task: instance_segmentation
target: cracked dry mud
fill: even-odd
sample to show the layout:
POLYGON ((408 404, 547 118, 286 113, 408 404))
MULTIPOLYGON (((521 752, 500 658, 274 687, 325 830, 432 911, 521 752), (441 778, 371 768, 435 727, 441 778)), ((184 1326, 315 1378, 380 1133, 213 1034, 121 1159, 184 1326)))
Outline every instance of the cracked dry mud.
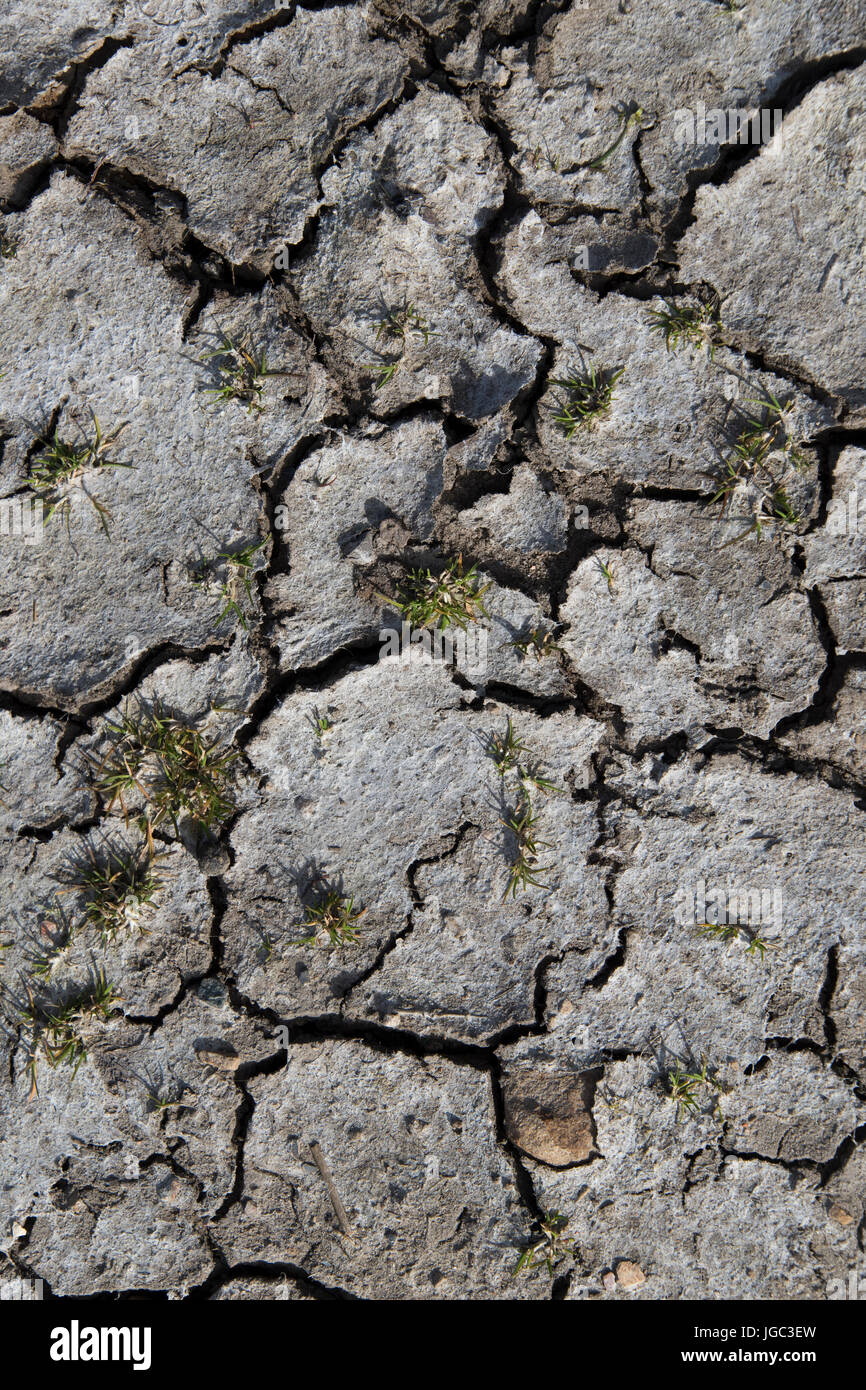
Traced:
POLYGON ((693 0, 506 0, 291 4, 7 2, 0 23, 0 875, 0 1281, 39 1276, 55 1296, 146 1294, 217 1299, 822 1299, 866 1254, 866 876, 866 327, 863 220, 866 64, 861 0, 693 0), (457 564, 489 587, 453 663, 406 639, 393 651, 409 571, 457 564), (224 799, 212 825, 122 733, 157 718, 201 752, 224 799), (683 114, 777 111, 771 137, 744 145, 716 126, 679 139, 683 114), (92 439, 96 417, 106 450, 40 493, 38 469, 52 442, 92 439), (567 427, 563 380, 595 370, 613 385, 606 408, 567 427), (653 317, 665 304, 705 307, 706 338, 667 344, 653 317), (311 913, 329 887, 346 906, 347 940, 317 931, 311 913), (522 813, 540 840, 527 883, 514 882, 522 813), (518 1258, 567 1218, 552 1261, 518 1258), (250 353, 233 394, 227 384, 226 340, 250 353), (517 751, 498 768, 495 743, 510 732, 517 751), (105 780, 127 758, 121 796, 105 780))

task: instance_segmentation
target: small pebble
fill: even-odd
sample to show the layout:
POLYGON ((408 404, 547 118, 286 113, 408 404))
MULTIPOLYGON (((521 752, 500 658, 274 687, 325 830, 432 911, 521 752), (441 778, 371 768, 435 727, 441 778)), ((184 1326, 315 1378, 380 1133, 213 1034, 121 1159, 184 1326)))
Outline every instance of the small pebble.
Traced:
POLYGON ((854 1217, 847 1211, 838 1204, 835 1204, 829 1208, 829 1215, 832 1220, 843 1226, 848 1226, 854 1221, 854 1217))
POLYGON ((640 1287, 646 1282, 646 1277, 639 1265, 630 1261, 622 1261, 617 1266, 616 1273, 617 1279, 622 1288, 629 1290, 640 1287))
POLYGON ((203 1064, 208 1065, 218 1070, 229 1072, 233 1072, 238 1068, 241 1059, 236 1055, 196 1049, 198 1058, 203 1064))

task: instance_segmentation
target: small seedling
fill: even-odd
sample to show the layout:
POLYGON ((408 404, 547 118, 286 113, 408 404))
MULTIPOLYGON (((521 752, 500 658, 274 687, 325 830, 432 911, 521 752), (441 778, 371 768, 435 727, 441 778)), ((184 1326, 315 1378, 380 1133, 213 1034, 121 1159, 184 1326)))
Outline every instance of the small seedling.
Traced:
POLYGON ((521 783, 529 793, 529 788, 534 788, 546 794, 559 792, 563 789, 543 775, 541 765, 537 760, 530 763, 524 768, 518 770, 521 783))
POLYGON ((774 494, 772 500, 774 517, 783 524, 786 528, 793 529, 802 523, 803 517, 795 510, 782 488, 778 488, 774 494))
POLYGON ((518 768, 523 755, 527 755, 529 751, 525 744, 514 734, 512 719, 508 717, 505 735, 494 734, 489 737, 486 751, 493 761, 499 775, 504 778, 507 773, 518 768))
POLYGON ((135 716, 124 712, 119 722, 106 724, 114 738, 111 748, 96 772, 99 791, 108 796, 108 811, 118 800, 128 821, 124 794, 139 793, 147 804, 140 822, 152 849, 152 829, 168 820, 177 834, 179 819, 186 817, 200 830, 211 831, 223 823, 236 809, 230 789, 232 764, 241 755, 236 751, 218 748, 215 740, 206 741, 198 731, 177 721, 158 704, 151 709, 142 708, 135 716))
POLYGON ((162 883, 152 872, 152 865, 160 856, 154 856, 144 849, 134 853, 124 847, 110 846, 101 854, 88 843, 85 858, 73 867, 73 887, 83 889, 86 897, 85 920, 99 930, 103 942, 113 940, 119 931, 132 926, 142 930, 141 921, 143 910, 151 904, 162 883))
POLYGON ((330 720, 327 715, 320 715, 317 709, 314 709, 309 716, 309 720, 316 737, 321 743, 333 727, 333 721, 330 720))
POLYGON ((485 750, 487 754, 493 761, 497 771, 503 779, 511 772, 516 772, 520 783, 525 789, 528 797, 530 787, 534 787, 544 792, 555 792, 561 790, 558 786, 544 776, 539 761, 531 759, 529 748, 515 735, 512 720, 508 716, 505 734, 493 734, 489 736, 485 750))
MULTIPOLYGON (((701 1087, 707 1087, 718 1090, 718 1086, 710 1073, 709 1063, 702 1057, 700 1071, 689 1071, 678 1063, 668 1070, 664 1079, 669 1096, 677 1104, 677 1119, 682 1120, 686 1115, 699 1109, 699 1092, 701 1087)), ((719 1114, 719 1098, 717 1093, 714 1113, 719 1114)))
POLYGON ((73 1066, 75 1073, 87 1054, 83 1034, 86 1027, 91 1021, 106 1021, 114 1012, 120 997, 112 985, 107 982, 104 972, 98 971, 84 988, 61 1004, 35 999, 28 987, 28 1004, 22 1011, 22 1022, 30 1029, 30 1051, 28 1067, 31 1077, 31 1096, 37 1094, 36 1071, 38 1056, 43 1055, 53 1069, 62 1064, 73 1066))
POLYGON ((248 630, 247 617, 241 605, 241 599, 245 597, 248 605, 253 606, 251 579, 256 570, 253 558, 267 542, 267 538, 237 551, 222 552, 211 561, 204 562, 193 574, 196 584, 205 584, 215 568, 224 567, 225 577, 219 591, 223 606, 215 625, 219 624, 233 614, 244 630, 248 630))
POLYGON ((357 923, 367 909, 355 909, 354 897, 345 895, 323 880, 321 888, 313 901, 304 905, 304 926, 313 929, 302 939, 302 944, 315 945, 324 943, 324 936, 332 946, 351 945, 357 943, 361 930, 357 923))
POLYGON ((398 354, 396 358, 383 357, 377 363, 365 364, 365 369, 377 376, 376 391, 393 379, 402 364, 409 338, 414 336, 423 339, 424 345, 429 345, 430 336, 437 336, 437 331, 410 302, 404 299, 400 304, 393 306, 382 305, 383 311, 382 317, 374 321, 376 332, 375 343, 383 341, 398 354))
POLYGON ((766 950, 770 948, 770 942, 765 938, 756 930, 752 929, 749 941, 746 947, 746 954, 753 956, 758 955, 763 963, 766 950))
POLYGON ((540 849, 549 847, 548 843, 538 839, 536 830, 538 818, 534 813, 527 789, 522 784, 515 809, 501 822, 514 836, 516 843, 516 854, 510 866, 508 883, 503 896, 503 902, 510 896, 516 898, 519 890, 526 891, 529 887, 550 888, 550 884, 539 877, 551 866, 539 864, 538 857, 540 849))
POLYGON ((541 662, 544 658, 555 653, 563 653, 563 648, 556 643, 553 632, 537 628, 531 631, 527 636, 518 638, 509 644, 518 651, 523 659, 528 659, 530 652, 534 655, 537 662, 541 662))
POLYGON ((554 421, 563 431, 566 438, 570 438, 580 426, 590 427, 609 411, 613 398, 614 387, 624 373, 624 368, 613 371, 596 368, 595 364, 590 364, 589 368, 576 371, 570 376, 563 379, 552 379, 550 385, 565 393, 563 399, 558 399, 553 410, 554 421))
POLYGON ((543 140, 544 150, 543 154, 541 145, 537 146, 530 157, 533 168, 537 171, 542 163, 546 162, 553 171, 558 174, 560 171, 560 166, 561 158, 559 154, 553 155, 551 152, 546 140, 543 140))
POLYGON ((713 361, 717 342, 717 335, 723 328, 716 309, 704 303, 678 305, 671 301, 665 301, 665 309, 652 311, 650 315, 652 329, 664 335, 666 349, 675 351, 682 345, 688 344, 709 352, 709 359, 713 361))
POLYGON ((464 572, 462 556, 448 563, 443 571, 435 576, 430 569, 416 569, 411 571, 406 586, 395 600, 384 594, 377 595, 399 612, 414 629, 447 629, 453 626, 465 631, 470 623, 489 616, 482 599, 490 584, 479 585, 476 565, 464 572))
POLYGON ((589 163, 588 167, 592 169, 601 169, 620 145, 628 131, 639 124, 643 118, 642 108, 638 107, 630 113, 626 110, 622 110, 620 114, 621 127, 612 144, 601 154, 589 163))
POLYGON ((0 232, 0 259, 5 260, 14 258, 16 256, 20 243, 17 239, 9 236, 5 232, 0 232))
POLYGON ((179 1111, 184 1110, 193 1110, 194 1106, 186 1103, 183 1098, 187 1088, 180 1082, 172 1091, 147 1090, 148 1107, 149 1112, 161 1115, 166 1114, 171 1110, 179 1111))
POLYGON ((32 459, 28 480, 31 489, 47 503, 46 522, 56 511, 65 516, 68 534, 70 525, 70 498, 62 491, 67 485, 78 484, 96 511, 106 535, 110 534, 107 519, 111 517, 108 509, 86 489, 84 475, 110 468, 131 468, 130 464, 123 463, 107 458, 107 451, 127 424, 121 424, 108 435, 103 435, 98 419, 93 415, 94 434, 92 438, 84 437, 73 443, 66 441, 55 431, 51 438, 43 443, 43 451, 32 459))
POLYGON ((757 929, 745 924, 730 923, 713 924, 709 923, 701 923, 698 927, 700 936, 727 943, 742 936, 745 943, 745 953, 752 956, 759 955, 763 962, 766 950, 770 948, 770 944, 757 929))
POLYGON ((199 359, 202 364, 213 363, 219 382, 218 386, 206 388, 206 393, 212 397, 214 406, 232 400, 247 403, 248 413, 263 408, 261 402, 265 377, 278 374, 267 366, 266 353, 264 349, 258 355, 247 340, 237 343, 224 333, 221 344, 218 348, 206 353, 199 359))
POLYGON ((522 1252, 513 1271, 512 1277, 546 1266, 549 1276, 553 1277, 557 1265, 565 1258, 574 1256, 574 1243, 572 1239, 565 1236, 564 1232, 568 1226, 570 1220, 556 1211, 550 1211, 537 1223, 540 1234, 522 1252))
POLYGON ((721 924, 700 923, 697 928, 700 936, 727 943, 739 936, 739 928, 736 924, 719 923, 721 924))
POLYGON ((598 570, 606 582, 609 593, 613 594, 615 579, 614 571, 611 564, 603 561, 597 556, 596 565, 598 570))
POLYGON ((426 347, 429 342, 429 338, 436 335, 436 331, 415 308, 414 304, 405 301, 399 305, 385 308, 384 316, 375 322, 377 343, 382 339, 393 342, 397 342, 404 348, 408 336, 415 335, 423 338, 426 347))
POLYGON ((400 364, 400 359, 388 362, 366 364, 366 369, 375 375, 377 378, 375 389, 379 390, 392 380, 399 368, 400 364))
POLYGON ((802 471, 809 463, 789 434, 789 417, 793 408, 791 404, 782 405, 772 391, 746 403, 759 408, 759 414, 742 416, 742 423, 732 445, 732 451, 723 461, 722 473, 709 504, 720 502, 722 513, 735 492, 740 489, 750 496, 754 507, 754 519, 750 527, 727 544, 740 540, 754 532, 760 540, 764 528, 777 528, 787 532, 795 531, 803 519, 788 498, 784 479, 791 476, 787 470, 802 471))

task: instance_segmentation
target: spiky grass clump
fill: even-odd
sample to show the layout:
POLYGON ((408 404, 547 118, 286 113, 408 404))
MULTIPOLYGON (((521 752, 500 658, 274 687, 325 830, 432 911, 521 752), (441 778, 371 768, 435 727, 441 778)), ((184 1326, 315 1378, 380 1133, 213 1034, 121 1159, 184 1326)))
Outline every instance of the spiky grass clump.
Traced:
POLYGON ((564 379, 552 378, 550 385, 559 389, 562 394, 553 409, 553 421, 561 428, 567 438, 571 438, 577 429, 583 427, 590 428, 609 411, 613 400, 614 387, 624 373, 624 367, 614 371, 596 367, 592 362, 589 367, 577 370, 564 379))
POLYGON ((395 599, 383 594, 378 595, 399 612, 413 629, 445 629, 456 627, 465 631, 470 623, 490 616, 483 602, 483 595, 491 587, 489 583, 481 585, 478 579, 476 565, 464 572, 461 555, 436 575, 429 569, 415 569, 411 571, 406 585, 395 599))
POLYGON ((304 904, 304 927, 308 929, 307 934, 302 938, 303 944, 313 945, 328 944, 335 947, 356 944, 361 932, 358 922, 366 912, 366 908, 356 908, 354 897, 343 893, 339 887, 335 887, 322 879, 311 901, 304 904))
POLYGON ((111 515, 107 507, 89 492, 85 483, 85 476, 111 468, 128 468, 132 465, 108 458, 108 450, 127 424, 121 424, 108 435, 103 435, 98 419, 93 415, 93 436, 83 436, 73 442, 63 439, 57 431, 42 444, 42 450, 31 462, 28 479, 31 490, 47 505, 45 520, 49 520, 57 512, 64 516, 68 534, 70 523, 70 499, 65 489, 72 485, 79 485, 96 512, 106 535, 110 535, 108 524, 111 515))
POLYGON ((74 865, 72 871, 72 885, 83 891, 86 899, 84 911, 84 920, 100 932, 103 943, 114 939, 121 930, 134 927, 141 930, 143 910, 151 905, 162 884, 153 871, 154 862, 161 856, 153 855, 146 846, 135 852, 123 846, 109 845, 100 852, 93 845, 87 844, 84 857, 74 865))
POLYGON ((531 1272, 539 1267, 546 1267, 550 1278, 554 1276, 556 1266, 565 1258, 574 1256, 574 1241, 564 1235, 570 1220, 556 1211, 549 1211, 537 1223, 538 1233, 522 1252, 514 1268, 512 1277, 531 1272))
POLYGON ((532 755, 526 744, 514 733, 512 717, 508 716, 505 734, 491 734, 487 742, 486 749, 487 755, 491 758, 498 773, 504 779, 510 772, 516 772, 520 784, 527 789, 531 786, 545 792, 559 791, 557 785, 544 776, 539 762, 532 755))
POLYGON ((537 628, 530 631, 527 635, 519 637, 510 643, 521 655, 525 661, 531 653, 539 663, 546 657, 554 654, 563 652, 563 648, 556 642, 552 631, 537 628))
POLYGON ((57 899, 47 911, 52 913, 41 918, 38 924, 38 929, 31 936, 29 946, 25 957, 28 969, 32 974, 47 980, 51 975, 54 964, 71 943, 75 934, 76 925, 63 911, 57 899))
POLYGON ((510 774, 515 774, 517 783, 517 799, 500 820, 513 839, 513 849, 503 901, 531 887, 548 888, 549 884, 540 877, 552 866, 540 864, 539 857, 542 848, 549 848, 549 844, 539 839, 537 827, 539 818, 534 809, 532 799, 536 790, 545 794, 558 792, 560 788, 546 776, 539 761, 532 756, 527 746, 515 733, 512 720, 508 716, 505 734, 492 734, 487 741, 486 750, 503 782, 510 774))
POLYGON ((69 1064, 75 1073, 87 1054, 84 1034, 89 1024, 107 1021, 115 1011, 120 998, 114 987, 106 979, 104 972, 98 970, 85 986, 61 1002, 35 998, 28 988, 28 1003, 22 1011, 22 1021, 29 1032, 29 1055, 28 1068, 31 1078, 31 1095, 37 1093, 36 1072, 39 1056, 43 1057, 52 1068, 69 1064))
POLYGON ((790 432, 789 425, 792 404, 782 405, 774 394, 769 392, 746 403, 759 409, 757 414, 749 415, 742 413, 731 451, 724 460, 710 504, 720 503, 723 514, 733 495, 739 491, 748 498, 753 510, 753 520, 747 531, 733 539, 739 540, 754 532, 760 540, 765 527, 787 534, 796 531, 804 520, 790 500, 787 491, 794 474, 801 473, 808 467, 808 461, 790 432))
POLYGON ((383 316, 375 322, 377 343, 383 338, 387 340, 405 345, 408 336, 415 335, 423 338, 424 344, 428 345, 430 336, 434 336, 436 331, 416 308, 415 304, 405 301, 395 306, 384 306, 383 316))
POLYGON ((717 308, 701 302, 691 304, 666 301, 664 309, 651 311, 650 317, 652 330, 663 334, 667 351, 675 351, 681 346, 689 345, 699 349, 708 351, 709 359, 713 361, 719 333, 723 330, 717 308))
POLYGON ((124 713, 117 723, 107 723, 114 742, 97 772, 98 789, 108 797, 108 810, 118 801, 128 821, 128 812, 124 797, 135 792, 144 798, 147 807, 140 821, 152 848, 152 830, 168 821, 177 834, 179 821, 187 818, 199 831, 214 832, 236 810, 231 788, 231 768, 240 754, 235 750, 218 747, 216 740, 206 741, 199 731, 173 718, 157 703, 151 708, 141 707, 136 714, 124 713))
POLYGON ((666 1071, 663 1080, 667 1093, 677 1106, 677 1119, 682 1120, 688 1115, 698 1111, 700 1104, 700 1094, 703 1089, 716 1091, 713 1109, 713 1115, 720 1118, 720 1088, 707 1060, 702 1057, 699 1070, 690 1070, 678 1061, 666 1071))
POLYGON ((202 355, 199 360, 204 364, 212 364, 218 380, 218 385, 206 389, 206 394, 212 397, 214 406, 233 401, 246 404, 249 413, 263 408, 261 401, 265 378, 277 374, 267 366, 266 352, 263 348, 258 354, 247 339, 237 342, 224 333, 220 346, 202 355))
POLYGON ((537 830, 538 816, 534 811, 528 790, 524 785, 521 789, 516 805, 502 820, 503 825, 511 832, 515 842, 515 853, 509 868, 509 876, 503 900, 510 896, 516 898, 519 891, 526 891, 529 887, 550 888, 551 884, 540 877, 552 866, 540 864, 539 857, 541 849, 549 848, 549 844, 539 839, 537 830))

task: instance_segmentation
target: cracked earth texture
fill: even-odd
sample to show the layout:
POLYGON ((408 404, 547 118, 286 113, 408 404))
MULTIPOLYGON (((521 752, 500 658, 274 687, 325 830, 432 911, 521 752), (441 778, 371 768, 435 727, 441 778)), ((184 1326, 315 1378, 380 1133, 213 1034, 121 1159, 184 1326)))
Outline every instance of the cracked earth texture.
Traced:
POLYGON ((866 875, 866 240, 866 52, 862 0, 640 0, 374 0, 367 4, 168 0, 7 0, 0 22, 0 812, 0 1281, 39 1276, 54 1294, 233 1299, 820 1299, 866 1255, 866 875), (413 567, 440 571, 459 560, 485 584, 484 609, 452 663, 414 643, 382 645, 413 567), (225 799, 212 821, 175 801, 154 752, 131 759, 121 797, 105 781, 121 754, 122 723, 159 717, 197 733, 225 799), (561 380, 593 370, 616 377, 606 409, 566 430, 561 380), (105 450, 40 492, 38 470, 51 442, 92 439, 97 418, 105 450), (704 307, 707 337, 668 344, 652 316, 668 304, 704 307), (362 914, 345 940, 309 925, 327 887, 362 914), (722 118, 731 110, 776 114, 766 139, 741 144, 722 118), (239 394, 223 397, 226 338, 252 355, 239 394), (524 813, 539 841, 525 884, 513 882, 524 813), (552 1259, 517 1260, 565 1219, 552 1259), (150 885, 136 897, 110 876, 129 863, 150 885), (495 744, 510 730, 518 751, 498 768, 495 744), (103 982, 114 991, 100 1009, 81 1006, 103 982))

